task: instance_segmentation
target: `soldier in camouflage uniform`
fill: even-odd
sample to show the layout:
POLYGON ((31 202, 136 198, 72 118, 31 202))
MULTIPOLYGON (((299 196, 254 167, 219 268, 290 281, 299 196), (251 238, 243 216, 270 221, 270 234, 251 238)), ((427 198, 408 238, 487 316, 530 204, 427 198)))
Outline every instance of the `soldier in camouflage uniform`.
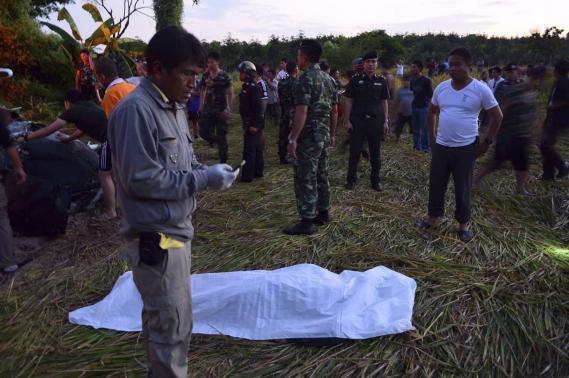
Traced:
POLYGON ((288 62, 286 65, 287 76, 278 83, 278 95, 281 107, 281 118, 279 128, 278 151, 281 164, 288 164, 287 153, 288 137, 291 131, 294 114, 294 97, 293 90, 297 80, 298 70, 296 62, 288 62))
POLYGON ((329 222, 330 192, 328 177, 328 162, 327 147, 334 144, 337 118, 337 92, 331 76, 322 71, 318 64, 323 49, 317 41, 307 39, 302 41, 298 53, 297 60, 300 68, 304 71, 294 88, 294 96, 295 110, 293 127, 289 137, 288 152, 294 160, 294 175, 295 193, 301 222, 286 228, 284 232, 290 235, 308 235, 314 233, 314 224, 323 224, 329 222))
POLYGON ((228 126, 227 121, 231 112, 233 97, 232 83, 231 79, 227 73, 219 68, 219 54, 211 51, 208 55, 207 63, 208 71, 203 75, 201 94, 202 103, 200 109, 200 136, 212 145, 217 142, 219 153, 219 158, 221 163, 226 163, 228 158, 228 153, 227 134, 228 126))

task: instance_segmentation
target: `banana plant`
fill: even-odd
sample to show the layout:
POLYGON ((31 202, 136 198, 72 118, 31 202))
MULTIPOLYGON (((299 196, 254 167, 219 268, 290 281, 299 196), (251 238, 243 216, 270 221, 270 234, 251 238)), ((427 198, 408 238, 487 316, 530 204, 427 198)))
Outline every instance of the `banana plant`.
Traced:
POLYGON ((67 56, 72 56, 75 63, 82 47, 90 49, 95 46, 102 45, 106 45, 104 55, 109 57, 114 60, 118 67, 121 76, 126 77, 132 76, 136 66, 134 61, 131 60, 119 46, 119 37, 122 33, 121 23, 116 24, 113 18, 111 17, 104 21, 98 8, 94 4, 86 3, 82 7, 85 11, 89 13, 95 22, 100 23, 93 33, 88 38, 83 39, 73 18, 65 7, 60 10, 57 19, 60 21, 66 21, 71 30, 71 35, 59 27, 48 22, 41 22, 41 24, 58 34, 63 38, 62 48, 67 56))

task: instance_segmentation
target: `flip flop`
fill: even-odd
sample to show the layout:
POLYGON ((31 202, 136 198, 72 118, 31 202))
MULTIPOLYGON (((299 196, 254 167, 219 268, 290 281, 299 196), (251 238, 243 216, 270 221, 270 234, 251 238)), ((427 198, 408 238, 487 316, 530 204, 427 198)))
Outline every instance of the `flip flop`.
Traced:
POLYGON ((417 221, 415 225, 417 228, 426 230, 427 229, 431 228, 432 226, 431 224, 424 220, 419 220, 421 221, 417 221))
POLYGON ((468 230, 459 230, 458 229, 457 234, 459 238, 462 242, 467 243, 473 239, 474 238, 474 234, 472 231, 468 230))

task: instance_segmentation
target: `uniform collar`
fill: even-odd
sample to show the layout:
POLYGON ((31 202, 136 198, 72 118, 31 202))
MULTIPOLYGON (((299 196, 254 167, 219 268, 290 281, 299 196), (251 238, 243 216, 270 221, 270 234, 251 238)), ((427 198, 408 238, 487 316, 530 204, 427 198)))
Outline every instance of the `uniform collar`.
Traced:
POLYGON ((318 63, 314 63, 310 64, 307 68, 307 70, 319 70, 321 69, 318 63))
POLYGON ((150 95, 161 107, 169 109, 182 109, 183 106, 175 102, 171 102, 161 89, 149 79, 143 78, 141 82, 140 86, 147 91, 150 95))

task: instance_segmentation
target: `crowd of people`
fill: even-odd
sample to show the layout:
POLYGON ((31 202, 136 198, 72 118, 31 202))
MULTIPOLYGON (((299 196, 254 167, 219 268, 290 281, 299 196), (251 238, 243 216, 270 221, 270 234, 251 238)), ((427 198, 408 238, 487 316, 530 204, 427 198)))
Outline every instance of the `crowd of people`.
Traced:
MULTIPOLYGON (((223 191, 231 187, 241 171, 241 182, 249 183, 264 176, 265 122, 278 125, 278 158, 281 164, 292 164, 299 221, 283 229, 287 235, 310 235, 318 225, 329 223, 331 203, 328 175, 329 147, 335 146, 338 118, 349 134, 349 153, 345 188, 356 189, 359 158, 366 155, 371 167, 370 189, 382 191, 380 148, 393 123, 397 142, 407 124, 413 133, 413 150, 431 154, 427 216, 415 224, 420 230, 435 227, 444 214, 445 194, 451 174, 455 185, 457 237, 466 243, 475 236, 469 228, 474 162, 495 143, 494 155, 474 180, 474 186, 480 186, 484 177, 510 159, 516 172, 518 194, 531 195, 526 187, 532 129, 536 122, 537 95, 546 71, 537 66, 527 70, 527 80, 520 80, 518 64, 492 68, 490 77, 472 78, 472 57, 467 49, 455 48, 443 63, 412 61, 407 70, 400 60, 394 68, 403 85, 395 91, 395 78, 386 66, 381 67, 377 51, 370 51, 354 61, 346 83, 322 58, 322 48, 316 40, 303 39, 294 60, 281 59, 278 72, 267 65, 244 61, 237 67, 241 88, 238 95, 243 137, 243 166, 228 166, 228 119, 233 110, 234 94, 231 76, 220 68, 218 52, 206 52, 199 40, 181 27, 168 27, 156 33, 149 42, 137 79, 125 80, 119 76, 117 65, 108 57, 99 57, 93 62, 88 51, 82 51, 74 89, 68 90, 64 98, 65 111, 48 126, 23 137, 27 141, 56 133, 62 143, 87 135, 100 143, 100 180, 104 193, 106 218, 117 217, 117 198, 122 216, 121 232, 127 240, 123 250, 132 267, 134 280, 144 302, 142 317, 150 376, 186 376, 191 324, 191 296, 188 281, 193 230, 192 215, 196 207, 196 194, 207 189, 223 191), (200 138, 217 148, 219 163, 208 166, 199 162, 192 146, 200 138), (433 89, 432 78, 436 70, 451 76, 433 89), (71 134, 60 133, 65 124, 74 123, 77 129, 71 134), (392 123, 389 117, 390 101, 395 101, 396 118, 392 123)), ((569 62, 560 60, 554 67, 555 81, 549 100, 540 146, 543 159, 543 180, 567 177, 569 169, 554 147, 559 135, 569 128, 569 62)), ((0 265, 5 272, 16 271, 4 191, 0 186, 0 265)), ((10 107, 0 106, 0 141, 12 161, 18 183, 27 178, 6 128, 10 107)))

